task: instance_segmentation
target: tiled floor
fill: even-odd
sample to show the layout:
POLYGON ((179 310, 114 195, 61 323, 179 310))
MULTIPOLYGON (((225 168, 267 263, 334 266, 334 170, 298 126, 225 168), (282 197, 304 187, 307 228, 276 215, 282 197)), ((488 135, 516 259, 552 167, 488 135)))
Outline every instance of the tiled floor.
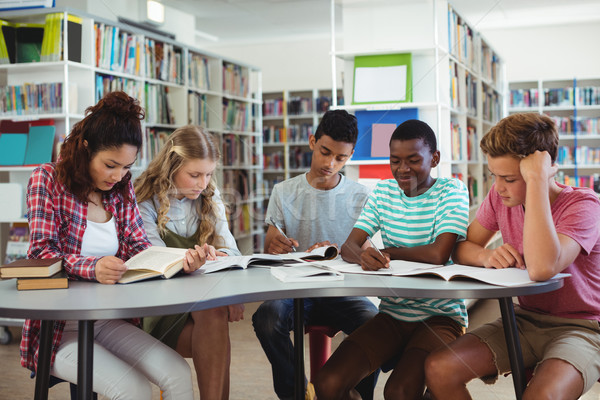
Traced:
MULTIPOLYGON (((265 400, 276 399, 272 387, 270 366, 254 334, 251 324, 251 316, 259 303, 246 304, 245 320, 231 325, 232 355, 231 380, 231 400, 244 400, 248 399, 265 400)), ((18 349, 18 339, 14 339, 10 345, 0 346, 0 400, 24 400, 33 398, 34 382, 29 376, 28 371, 20 367, 18 349)), ((468 385, 474 400, 505 400, 514 399, 514 393, 511 379, 502 377, 497 384, 491 386, 475 381, 468 385)), ((470 313, 472 326, 478 325, 488 320, 495 319, 498 314, 497 301, 486 301, 475 306, 470 313)), ((68 399, 68 385, 60 384, 50 390, 50 400, 68 399)), ((597 383, 592 390, 585 395, 581 400, 600 400, 600 383, 597 383)), ((383 387, 387 378, 384 373, 380 378, 377 386, 376 399, 383 399, 383 387)), ((20 328, 11 328, 14 335, 19 338, 20 328)), ((341 340, 340 334, 334 340, 334 346, 341 340)), ((156 389, 154 399, 160 398, 156 389)))

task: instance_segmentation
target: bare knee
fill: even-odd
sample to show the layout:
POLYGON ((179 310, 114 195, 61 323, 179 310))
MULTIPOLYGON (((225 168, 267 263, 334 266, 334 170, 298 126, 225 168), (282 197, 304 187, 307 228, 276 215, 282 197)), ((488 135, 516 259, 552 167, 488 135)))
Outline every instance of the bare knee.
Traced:
POLYGON ((343 385, 341 377, 335 370, 329 370, 325 367, 319 371, 315 382, 313 382, 318 400, 326 400, 339 399, 343 397, 343 393, 348 390, 343 385))
POLYGON ((430 353, 425 362, 425 373, 426 385, 431 388, 438 387, 443 387, 448 385, 465 384, 467 382, 462 382, 454 372, 456 367, 454 364, 452 353, 444 350, 430 353))
POLYGON ((228 320, 228 310, 227 306, 223 306, 204 310, 194 311, 190 314, 195 322, 203 323, 208 324, 221 322, 225 321, 226 323, 228 320))
MULTIPOLYGON (((415 394, 410 390, 406 387, 402 385, 390 385, 388 381, 384 388, 384 399, 396 400, 415 399, 415 394)), ((424 387, 421 391, 422 392, 424 391, 424 387)), ((417 397, 420 398, 422 397, 417 397)))

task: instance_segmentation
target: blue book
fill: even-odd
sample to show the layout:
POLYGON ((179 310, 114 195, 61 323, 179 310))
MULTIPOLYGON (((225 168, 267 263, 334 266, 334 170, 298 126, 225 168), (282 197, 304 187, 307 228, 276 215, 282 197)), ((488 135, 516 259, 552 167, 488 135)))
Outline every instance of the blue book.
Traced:
POLYGON ((55 134, 55 125, 46 125, 44 126, 30 126, 24 160, 24 165, 37 165, 50 162, 52 158, 52 152, 54 144, 55 134))
POLYGON ((19 133, 2 133, 0 136, 0 165, 5 166, 15 166, 24 164, 25 152, 27 144, 27 134, 19 133))

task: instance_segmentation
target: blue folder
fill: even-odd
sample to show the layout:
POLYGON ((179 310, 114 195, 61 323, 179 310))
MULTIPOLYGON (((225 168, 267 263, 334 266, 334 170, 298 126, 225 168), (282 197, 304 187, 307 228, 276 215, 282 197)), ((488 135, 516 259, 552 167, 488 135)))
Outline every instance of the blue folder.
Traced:
POLYGON ((16 166, 24 164, 25 152, 27 144, 27 134, 19 133, 2 133, 0 136, 0 166, 16 166))
POLYGON ((24 162, 25 165, 37 165, 50 162, 52 158, 52 152, 54 144, 55 134, 55 125, 46 125, 44 126, 30 126, 29 131, 24 162))

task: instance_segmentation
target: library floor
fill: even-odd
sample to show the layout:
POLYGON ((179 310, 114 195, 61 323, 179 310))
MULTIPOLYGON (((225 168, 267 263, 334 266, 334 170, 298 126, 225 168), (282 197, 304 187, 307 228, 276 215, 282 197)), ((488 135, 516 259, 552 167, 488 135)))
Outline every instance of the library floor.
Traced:
MULTIPOLYGON (((248 399, 265 400, 276 399, 272 387, 270 366, 254 334, 251 324, 251 316, 260 303, 251 303, 246 305, 245 320, 230 325, 232 346, 231 387, 231 400, 244 400, 248 399)), ((34 390, 34 380, 30 379, 28 371, 20 367, 19 360, 18 342, 20 337, 20 327, 10 327, 14 339, 10 345, 0 345, 0 400, 19 400, 32 399, 34 390)), ((481 400, 505 400, 514 399, 514 393, 511 378, 501 377, 495 385, 485 385, 478 380, 471 382, 469 388, 474 399, 481 400)), ((489 300, 477 303, 470 311, 471 326, 477 326, 487 321, 495 319, 499 312, 497 302, 489 300)), ((53 400, 64 399, 69 399, 68 384, 60 384, 50 390, 49 399, 53 400)), ((600 383, 596 383, 594 387, 580 400, 600 400, 600 383)), ((383 388, 388 374, 381 374, 376 390, 376 399, 383 399, 383 388)), ((340 341, 342 335, 338 335, 334 340, 334 347, 340 341)), ((159 394, 157 388, 154 393, 153 399, 159 399, 159 394)), ((196 399, 200 395, 196 391, 196 399)))

